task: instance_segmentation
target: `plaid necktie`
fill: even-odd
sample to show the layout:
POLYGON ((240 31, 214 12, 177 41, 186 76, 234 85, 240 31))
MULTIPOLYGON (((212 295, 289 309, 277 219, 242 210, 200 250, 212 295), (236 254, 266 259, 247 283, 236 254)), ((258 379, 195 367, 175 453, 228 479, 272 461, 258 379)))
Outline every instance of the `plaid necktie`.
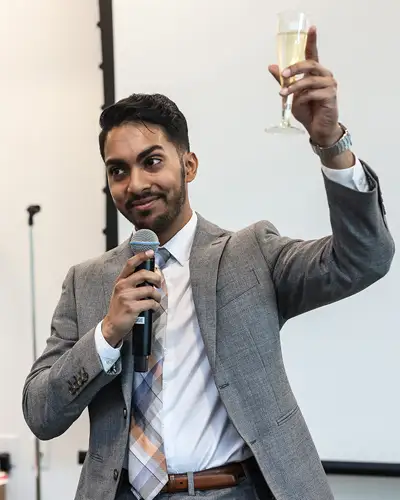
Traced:
POLYGON ((133 488, 133 492, 138 499, 152 500, 161 490, 168 480, 162 432, 162 375, 167 317, 168 300, 166 283, 161 270, 165 265, 171 254, 164 248, 160 248, 156 254, 156 272, 160 272, 162 280, 161 291, 162 296, 160 308, 153 315, 153 336, 152 353, 149 359, 149 371, 145 373, 134 373, 132 416, 129 443, 129 480, 133 488))

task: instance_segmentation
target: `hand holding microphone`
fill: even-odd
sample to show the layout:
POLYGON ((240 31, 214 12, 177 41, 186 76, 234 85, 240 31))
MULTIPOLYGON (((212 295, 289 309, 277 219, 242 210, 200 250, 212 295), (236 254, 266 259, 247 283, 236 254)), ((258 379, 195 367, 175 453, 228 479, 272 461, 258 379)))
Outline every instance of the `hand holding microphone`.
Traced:
POLYGON ((153 258, 154 253, 151 249, 146 252, 138 253, 128 260, 117 280, 112 294, 108 312, 103 321, 102 332, 105 339, 111 346, 116 347, 132 330, 139 315, 145 311, 157 310, 162 295, 155 289, 161 287, 161 279, 159 275, 149 270, 143 269, 138 269, 144 263, 153 258))

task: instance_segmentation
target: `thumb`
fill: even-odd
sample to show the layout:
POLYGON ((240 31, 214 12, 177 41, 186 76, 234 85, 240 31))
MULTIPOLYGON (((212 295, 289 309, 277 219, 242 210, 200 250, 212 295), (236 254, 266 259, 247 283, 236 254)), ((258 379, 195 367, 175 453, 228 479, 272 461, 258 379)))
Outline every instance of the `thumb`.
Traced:
POLYGON ((268 69, 271 74, 279 84, 281 81, 280 77, 280 73, 278 65, 270 65, 269 64, 268 69))

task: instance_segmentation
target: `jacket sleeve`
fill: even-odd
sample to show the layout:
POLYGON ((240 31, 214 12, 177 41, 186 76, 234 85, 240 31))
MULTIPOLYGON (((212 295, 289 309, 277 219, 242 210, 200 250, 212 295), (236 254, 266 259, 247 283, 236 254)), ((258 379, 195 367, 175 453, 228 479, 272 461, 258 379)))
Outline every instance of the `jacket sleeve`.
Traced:
POLYGON ((366 288, 384 276, 390 268, 395 249, 393 239, 388 228, 378 179, 374 172, 363 163, 370 187, 368 192, 360 192, 343 186, 324 177, 330 215, 332 235, 321 239, 310 241, 296 240, 280 236, 276 228, 266 221, 255 224, 255 234, 259 246, 269 267, 274 284, 282 324, 292 317, 352 295, 366 288))
POLYGON ((30 429, 40 440, 47 440, 58 436, 65 432, 82 413, 102 387, 111 382, 121 372, 121 367, 116 364, 114 369, 107 373, 104 370, 95 346, 95 327, 79 338, 78 331, 74 286, 75 270, 71 268, 63 283, 61 296, 53 316, 51 327, 51 335, 48 339, 46 347, 43 353, 34 363, 23 388, 23 409, 24 417, 30 429))

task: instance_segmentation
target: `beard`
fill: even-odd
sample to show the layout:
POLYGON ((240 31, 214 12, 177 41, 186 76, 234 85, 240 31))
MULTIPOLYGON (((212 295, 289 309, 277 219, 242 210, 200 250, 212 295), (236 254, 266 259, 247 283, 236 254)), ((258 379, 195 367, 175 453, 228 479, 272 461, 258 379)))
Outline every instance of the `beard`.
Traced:
POLYGON ((180 159, 181 167, 180 184, 178 189, 167 192, 159 192, 149 191, 142 193, 140 197, 136 196, 128 200, 125 205, 125 209, 122 213, 135 227, 136 230, 145 229, 149 229, 153 231, 157 234, 162 233, 167 230, 180 214, 183 207, 186 201, 186 196, 185 170, 182 158, 180 159), (151 219, 152 209, 140 212, 140 216, 130 209, 133 207, 132 202, 152 196, 157 196, 165 206, 167 210, 151 219))

